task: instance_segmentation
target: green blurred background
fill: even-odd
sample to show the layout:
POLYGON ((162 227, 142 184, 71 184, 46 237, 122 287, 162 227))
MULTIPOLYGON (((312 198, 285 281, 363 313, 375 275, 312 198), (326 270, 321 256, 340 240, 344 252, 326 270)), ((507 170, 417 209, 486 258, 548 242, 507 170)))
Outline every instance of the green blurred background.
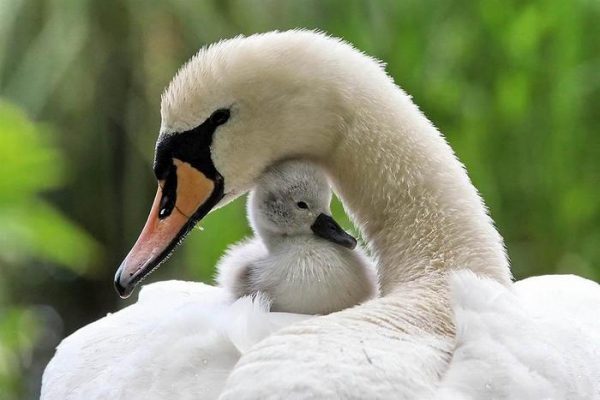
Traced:
MULTIPOLYGON (((600 2, 596 0, 496 1, 331 1, 41 0, 0 0, 0 399, 38 398, 41 373, 60 339, 85 324, 128 304, 115 295, 111 277, 143 226, 156 185, 151 168, 154 142, 158 132, 160 94, 180 65, 205 44, 234 35, 297 27, 316 28, 344 38, 387 63, 389 72, 446 135, 482 193, 506 242, 516 278, 545 273, 574 273, 600 281, 600 2)), ((248 234, 243 199, 209 216, 203 224, 205 233, 195 231, 169 262, 149 280, 174 279, 211 281, 215 262, 228 244, 248 234)))

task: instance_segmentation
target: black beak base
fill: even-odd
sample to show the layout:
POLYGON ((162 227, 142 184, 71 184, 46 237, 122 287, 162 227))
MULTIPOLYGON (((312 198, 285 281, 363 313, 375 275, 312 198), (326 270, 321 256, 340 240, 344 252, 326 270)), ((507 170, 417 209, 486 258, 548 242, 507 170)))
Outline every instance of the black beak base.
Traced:
POLYGON ((314 223, 311 227, 312 230, 316 235, 334 243, 350 249, 354 249, 358 243, 355 238, 343 230, 335 220, 331 216, 324 214, 319 214, 319 215, 314 223))

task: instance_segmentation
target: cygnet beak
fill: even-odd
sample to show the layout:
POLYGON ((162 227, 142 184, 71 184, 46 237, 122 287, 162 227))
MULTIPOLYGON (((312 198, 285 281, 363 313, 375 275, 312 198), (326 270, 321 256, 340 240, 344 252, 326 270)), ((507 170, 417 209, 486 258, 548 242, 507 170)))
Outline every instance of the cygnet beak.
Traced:
POLYGON ((357 243, 356 239, 342 229, 332 216, 321 213, 311 227, 312 231, 318 236, 337 244, 350 249, 354 249, 356 247, 357 243))

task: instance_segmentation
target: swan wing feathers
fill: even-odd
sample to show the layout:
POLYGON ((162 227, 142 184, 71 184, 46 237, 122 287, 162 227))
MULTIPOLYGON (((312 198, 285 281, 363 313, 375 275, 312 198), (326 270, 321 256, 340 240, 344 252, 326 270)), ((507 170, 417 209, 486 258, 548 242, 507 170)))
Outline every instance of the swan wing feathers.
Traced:
POLYGON ((584 399, 600 398, 600 337, 598 307, 600 303, 600 289, 599 285, 581 278, 560 276, 531 278, 517 283, 509 288, 489 279, 483 279, 468 271, 460 271, 452 275, 450 281, 453 308, 455 315, 457 341, 452 360, 440 386, 437 399, 479 399, 488 398, 511 399, 584 399))
POLYGON ((170 281, 152 284, 144 287, 136 303, 86 326, 64 339, 44 373, 41 400, 128 398, 161 399, 216 398, 230 372, 242 353, 255 343, 281 327, 309 317, 269 312, 269 301, 263 296, 240 299, 234 302, 227 290, 198 283, 170 281))
POLYGON ((313 317, 313 315, 298 314, 279 312, 269 312, 270 304, 269 298, 263 293, 258 292, 255 296, 246 296, 239 299, 228 309, 230 314, 226 321, 225 331, 231 341, 241 354, 245 353, 256 343, 285 326, 313 317))
POLYGON ((201 302, 205 301, 211 303, 215 301, 222 301, 223 295, 222 290, 217 287, 197 282, 182 281, 176 280, 171 280, 167 281, 162 281, 146 285, 142 287, 138 296, 138 300, 136 304, 152 302, 158 302, 162 304, 167 303, 171 303, 177 305, 186 300, 192 300, 201 302))
POLYGON ((577 324, 583 324, 591 330, 600 333, 600 284, 574 275, 545 275, 525 279, 514 284, 519 297, 536 309, 543 310, 548 313, 552 313, 558 317, 577 324))

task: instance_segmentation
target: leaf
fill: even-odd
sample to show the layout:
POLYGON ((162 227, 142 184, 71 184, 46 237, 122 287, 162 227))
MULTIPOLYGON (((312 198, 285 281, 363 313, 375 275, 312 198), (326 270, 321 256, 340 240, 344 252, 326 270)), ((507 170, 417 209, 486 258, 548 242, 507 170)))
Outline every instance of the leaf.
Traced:
POLYGON ((0 146, 0 160, 2 160, 2 174, 0 174, 0 205, 12 202, 18 202, 40 191, 55 188, 61 183, 61 173, 63 166, 60 152, 48 142, 47 136, 42 135, 39 128, 27 119, 26 115, 15 106, 4 101, 0 101, 0 131, 2 135, 2 146, 0 146))
POLYGON ((48 137, 39 126, 28 120, 25 114, 16 107, 6 102, 0 101, 0 131, 3 135, 0 150, 0 158, 3 164, 3 172, 0 177, 0 246, 3 250, 0 254, 0 259, 15 264, 35 259, 53 262, 79 273, 84 273, 92 257, 99 253, 97 245, 88 234, 74 224, 65 216, 45 201, 39 197, 40 192, 58 187, 62 180, 63 163, 61 152, 50 144, 48 137))

